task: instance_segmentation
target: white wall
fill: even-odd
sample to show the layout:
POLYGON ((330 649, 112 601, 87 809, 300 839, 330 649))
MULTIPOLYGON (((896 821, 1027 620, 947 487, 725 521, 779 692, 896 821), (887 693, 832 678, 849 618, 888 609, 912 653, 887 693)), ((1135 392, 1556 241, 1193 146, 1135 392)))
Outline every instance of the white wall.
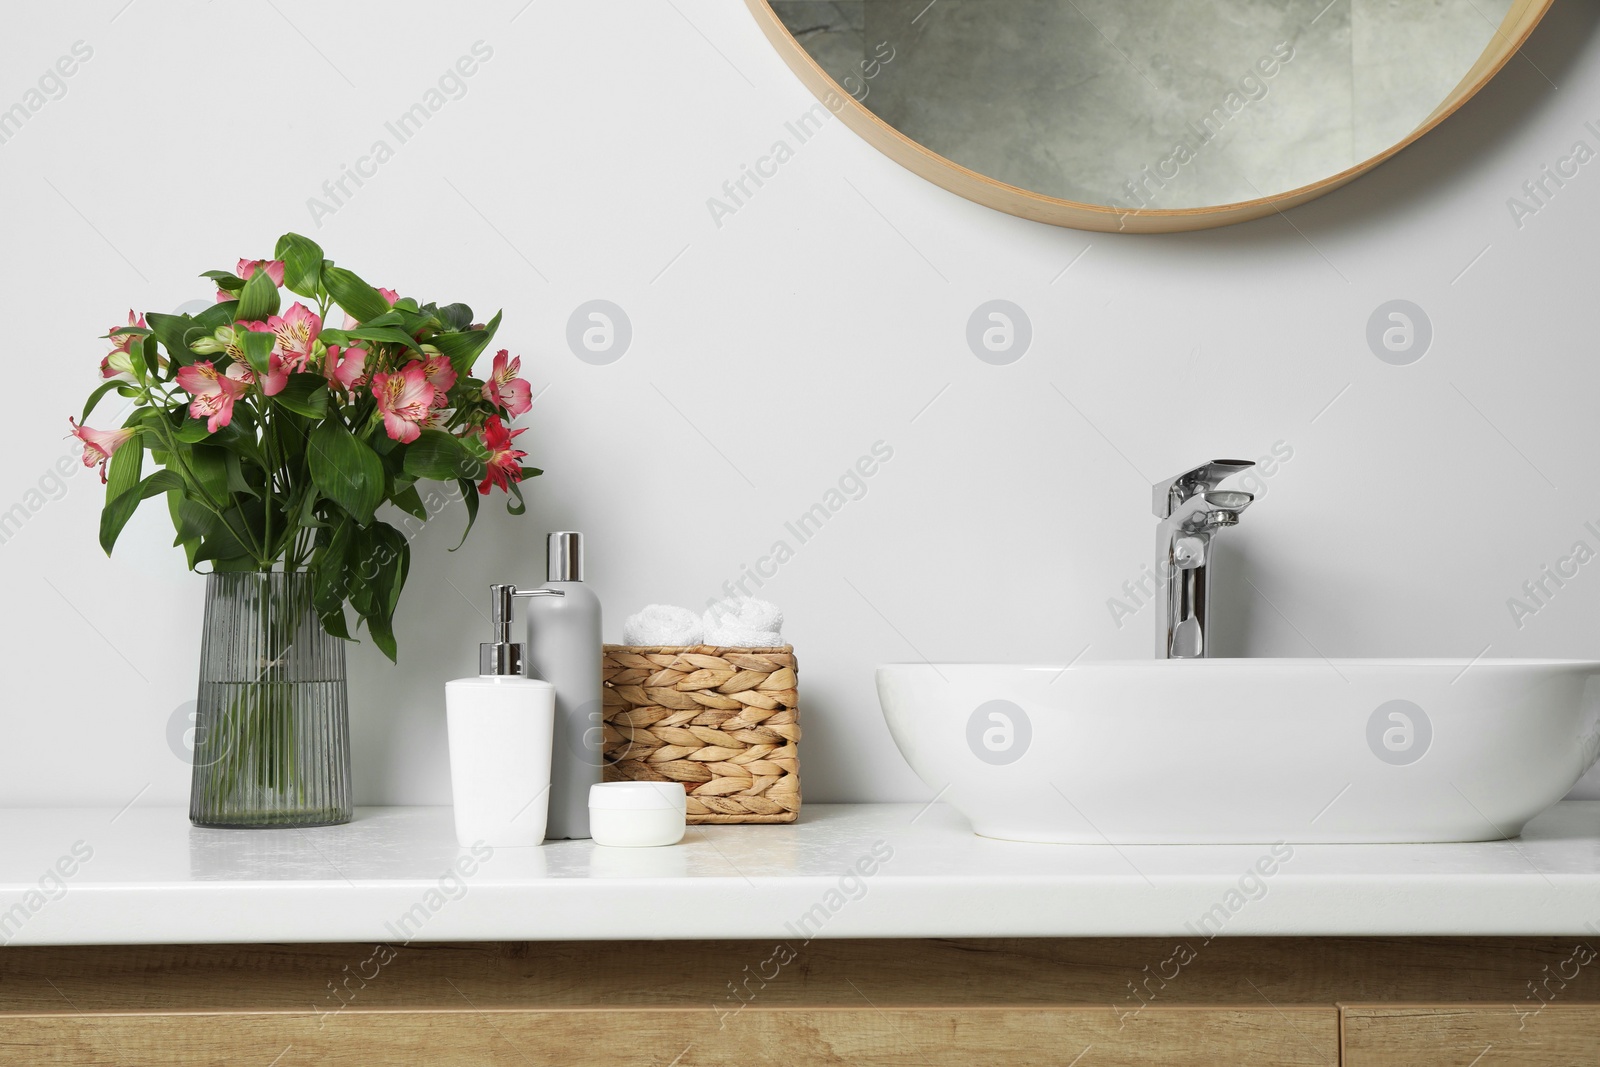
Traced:
POLYGON ((1600 148, 1600 44, 1593 5, 1559 3, 1522 57, 1439 132, 1349 188, 1281 218, 1191 236, 1118 237, 1042 227, 969 204, 901 170, 833 121, 719 228, 706 202, 813 104, 735 0, 627 0, 439 5, 218 4, 109 1, 13 8, 0 43, 0 108, 81 39, 94 54, 0 151, 8 380, 0 508, 39 505, 0 548, 4 682, 0 804, 183 803, 189 771, 168 740, 175 711, 193 697, 204 581, 185 572, 162 508, 146 507, 109 561, 95 545, 100 486, 79 467, 57 499, 26 495, 69 449, 66 419, 93 385, 104 332, 132 306, 161 311, 209 294, 197 272, 268 252, 280 231, 301 230, 376 284, 507 311, 503 342, 523 355, 540 396, 523 439, 540 467, 527 519, 490 514, 458 555, 459 511, 422 533, 399 622, 400 669, 363 644, 350 650, 358 796, 363 803, 447 801, 441 684, 469 670, 484 626, 473 602, 491 580, 541 581, 544 530, 585 529, 612 639, 623 615, 649 600, 703 605, 881 439, 894 456, 762 592, 785 606, 803 669, 806 795, 813 800, 924 798, 880 721, 872 665, 914 658, 1051 661, 1149 656, 1151 610, 1116 628, 1105 603, 1151 556, 1148 483, 1213 455, 1260 456, 1281 440, 1295 451, 1232 539, 1235 651, 1266 655, 1595 656, 1600 626, 1600 563, 1587 567, 1519 630, 1506 601, 1600 519, 1595 431, 1595 235, 1600 232, 1600 162, 1589 165, 1519 229, 1506 200, 1580 139, 1600 148), (314 224, 306 200, 387 134, 384 128, 480 39, 493 58, 336 213, 314 224), (1395 297, 1422 305, 1436 333, 1427 357, 1408 367, 1380 363, 1363 338, 1371 311, 1395 297), (1033 347, 1012 366, 982 364, 965 344, 968 314, 994 297, 1015 301, 1033 320, 1033 347), (633 322, 633 346, 609 367, 580 363, 564 341, 569 314, 595 297, 616 301, 633 322), (1248 592, 1242 569, 1283 615, 1248 592))

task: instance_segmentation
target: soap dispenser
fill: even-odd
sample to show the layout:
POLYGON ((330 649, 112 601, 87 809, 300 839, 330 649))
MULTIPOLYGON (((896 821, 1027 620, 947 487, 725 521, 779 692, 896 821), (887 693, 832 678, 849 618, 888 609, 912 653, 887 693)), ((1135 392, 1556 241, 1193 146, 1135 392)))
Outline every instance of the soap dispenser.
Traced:
POLYGON ((548 834, 551 839, 589 839, 589 787, 602 781, 602 650, 600 601, 585 583, 584 535, 575 531, 558 531, 547 535, 547 582, 542 591, 563 592, 563 597, 532 601, 528 610, 527 668, 529 676, 555 685, 556 717, 548 834))
POLYGON ((511 585, 492 585, 492 641, 480 646, 479 677, 453 680, 446 684, 447 724, 455 829, 461 847, 483 844, 492 847, 539 846, 545 839, 550 792, 556 691, 552 684, 523 677, 522 646, 510 640, 516 598, 563 598, 564 592, 549 589, 519 590, 511 585))

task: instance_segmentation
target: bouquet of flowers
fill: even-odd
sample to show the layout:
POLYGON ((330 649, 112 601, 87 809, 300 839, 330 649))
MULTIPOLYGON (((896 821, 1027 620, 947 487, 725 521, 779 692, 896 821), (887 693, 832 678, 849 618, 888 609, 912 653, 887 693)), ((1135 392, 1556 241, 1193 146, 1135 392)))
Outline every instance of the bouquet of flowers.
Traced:
POLYGON ((196 315, 145 313, 108 332, 113 347, 100 366, 106 380, 93 392, 71 431, 83 442, 85 466, 99 466, 107 494, 99 540, 108 554, 141 501, 163 495, 191 570, 310 572, 316 612, 328 634, 349 640, 345 605, 352 607, 376 644, 392 661, 397 654, 391 621, 411 563, 407 537, 376 515, 386 502, 424 521, 430 516, 416 485, 423 479, 455 482, 466 504, 469 533, 483 494, 504 490, 511 514, 525 512, 519 482, 542 472, 525 466, 508 421, 530 410, 530 385, 519 377, 521 360, 500 349, 485 379, 471 376, 501 322, 498 313, 484 326, 465 304, 426 303, 379 288, 325 258, 317 243, 292 232, 279 239, 272 260, 240 260, 235 270, 204 272, 216 285, 216 304, 196 315), (93 429, 86 422, 109 392, 133 401, 132 412, 118 429, 93 429), (340 329, 324 326, 335 305, 346 316, 340 329), (146 473, 146 452, 157 470, 146 473))

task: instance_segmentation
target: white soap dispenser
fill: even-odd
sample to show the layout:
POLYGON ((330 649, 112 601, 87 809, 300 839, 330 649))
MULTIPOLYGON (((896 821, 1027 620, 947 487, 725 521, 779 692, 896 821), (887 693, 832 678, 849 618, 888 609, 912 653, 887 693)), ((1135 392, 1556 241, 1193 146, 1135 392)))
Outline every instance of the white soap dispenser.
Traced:
POLYGON ((541 600, 528 605, 527 675, 555 685, 557 706, 548 834, 552 840, 590 838, 589 789, 602 781, 603 706, 601 604, 585 581, 583 535, 574 531, 557 531, 547 536, 548 581, 542 590, 565 593, 561 599, 541 600))
POLYGON ((446 685, 448 743, 456 835, 460 846, 520 847, 541 845, 545 837, 550 790, 556 690, 551 684, 523 677, 522 646, 510 640, 516 597, 562 597, 562 591, 543 589, 521 591, 510 585, 491 586, 493 641, 480 646, 480 676, 453 680, 446 685))

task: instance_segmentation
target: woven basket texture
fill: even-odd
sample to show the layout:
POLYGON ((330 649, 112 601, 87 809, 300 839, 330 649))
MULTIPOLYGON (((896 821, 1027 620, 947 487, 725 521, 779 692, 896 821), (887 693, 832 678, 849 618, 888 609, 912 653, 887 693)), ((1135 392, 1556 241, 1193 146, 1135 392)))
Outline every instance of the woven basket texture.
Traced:
POLYGON ((603 652, 605 780, 681 781, 686 788, 689 824, 795 822, 801 801, 797 746, 800 739, 796 665, 793 648, 653 647, 606 645, 603 652))

